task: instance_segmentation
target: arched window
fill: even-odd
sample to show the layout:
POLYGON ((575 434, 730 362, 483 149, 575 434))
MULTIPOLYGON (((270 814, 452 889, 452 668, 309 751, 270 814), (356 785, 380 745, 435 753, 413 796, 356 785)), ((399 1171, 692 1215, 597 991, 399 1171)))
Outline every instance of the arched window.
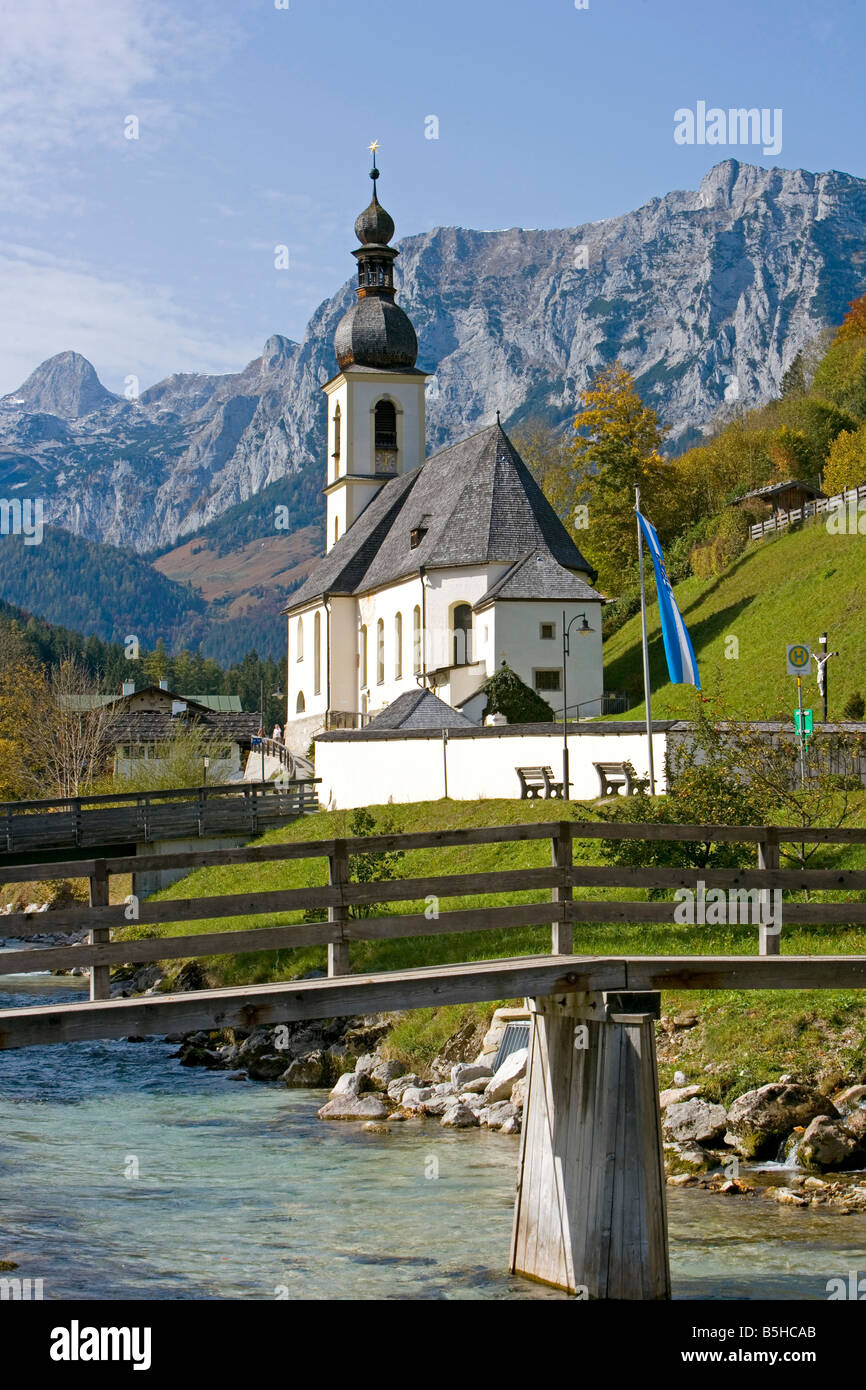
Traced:
POLYGON ((403 669, 403 635, 402 612, 397 612, 395 616, 394 625, 395 659, 395 666, 394 671, 395 679, 402 679, 403 669))
POLYGON ((334 468, 335 476, 339 474, 340 469, 341 447, 341 409, 339 404, 337 404, 334 415, 334 468))
POLYGON ((360 683, 361 688, 368 686, 368 630, 366 625, 362 625, 360 631, 360 646, 359 661, 360 683))
POLYGON ((314 694, 319 694, 321 689, 321 619, 320 615, 317 611, 314 617, 313 669, 314 687, 314 694))
POLYGON ((298 619, 297 635, 296 660, 299 662, 304 659, 304 639, 303 618, 298 619))
POLYGON ((303 692, 299 692, 296 704, 296 713, 300 714, 305 712, 305 698, 303 692))
POLYGON ((422 671, 422 644, 421 621, 421 610, 420 606, 416 605, 413 612, 413 670, 416 675, 422 671))
POLYGON ((380 618, 377 623, 377 683, 382 684, 385 678, 385 653, 384 620, 380 618))
POLYGON ((464 603, 455 605, 453 612, 453 665, 460 666, 471 664, 472 660, 472 610, 469 604, 464 603))

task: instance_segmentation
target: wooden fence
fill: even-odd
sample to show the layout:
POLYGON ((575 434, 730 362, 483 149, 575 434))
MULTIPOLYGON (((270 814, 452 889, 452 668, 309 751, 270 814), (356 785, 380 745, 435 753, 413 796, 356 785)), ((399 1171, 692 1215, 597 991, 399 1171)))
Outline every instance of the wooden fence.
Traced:
POLYGON ((817 498, 789 511, 778 510, 769 519, 749 526, 750 540, 758 540, 769 534, 777 533, 794 523, 836 510, 846 512, 850 503, 854 503, 855 511, 862 500, 866 499, 866 484, 827 498, 817 498))
MULTIPOLYGON (((351 942, 549 925, 552 956, 571 955, 574 923, 674 923, 679 901, 575 897, 579 889, 688 889, 697 894, 700 887, 761 894, 751 905, 769 904, 771 892, 828 891, 866 892, 866 870, 780 868, 780 843, 866 844, 866 830, 601 823, 562 821, 429 832, 369 836, 238 848, 39 864, 40 879, 89 877, 91 905, 39 914, 15 913, 0 918, 0 936, 28 939, 51 932, 89 931, 89 943, 36 948, 2 953, 0 967, 4 973, 91 967, 91 998, 107 999, 111 966, 327 944, 329 976, 348 975, 351 942), (110 877, 156 869, 284 862, 325 858, 329 869, 327 885, 109 905, 110 877), (522 842, 551 840, 551 866, 361 882, 350 880, 350 857, 361 854, 522 842), (756 868, 689 868, 574 864, 574 839, 621 839, 755 843, 756 868), (191 935, 111 941, 111 929, 133 922, 146 926, 310 910, 327 911, 327 920, 191 935), (441 899, 532 892, 549 891, 549 901, 439 909, 441 899), (353 917, 352 910, 387 904, 424 902, 423 910, 353 917)), ((784 903, 784 923, 842 925, 866 922, 866 896, 854 901, 784 903)), ((759 936, 759 955, 779 955, 781 931, 770 921, 752 921, 759 936)), ((3 881, 28 881, 35 870, 32 865, 0 869, 3 881)))
POLYGON ((241 833, 256 836, 268 828, 318 809, 315 778, 263 784, 241 783, 138 793, 96 795, 53 800, 7 802, 0 805, 0 847, 5 839, 5 854, 182 838, 241 833))

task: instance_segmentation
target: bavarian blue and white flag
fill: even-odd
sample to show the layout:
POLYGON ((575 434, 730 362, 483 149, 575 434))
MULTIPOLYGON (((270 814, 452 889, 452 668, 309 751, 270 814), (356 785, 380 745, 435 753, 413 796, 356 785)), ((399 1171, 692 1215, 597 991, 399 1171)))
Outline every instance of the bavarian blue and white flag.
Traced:
POLYGON ((697 665, 689 635, 677 605, 666 569, 663 554, 655 528, 643 515, 638 512, 638 520, 653 560, 662 631, 670 681, 675 684, 693 684, 697 689, 701 688, 697 665))

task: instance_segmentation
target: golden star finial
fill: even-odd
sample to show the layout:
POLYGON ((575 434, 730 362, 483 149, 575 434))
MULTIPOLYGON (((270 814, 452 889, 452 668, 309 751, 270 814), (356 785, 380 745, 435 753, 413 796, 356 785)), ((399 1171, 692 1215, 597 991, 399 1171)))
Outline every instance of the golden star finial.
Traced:
POLYGON ((370 151, 374 156, 374 157, 380 146, 378 140, 374 140, 368 147, 370 151))

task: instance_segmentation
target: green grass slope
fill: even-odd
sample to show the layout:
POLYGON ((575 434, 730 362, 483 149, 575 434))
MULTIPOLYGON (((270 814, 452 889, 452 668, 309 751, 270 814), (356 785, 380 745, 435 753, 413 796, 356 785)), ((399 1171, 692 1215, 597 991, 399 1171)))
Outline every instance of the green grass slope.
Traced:
MULTIPOLYGON (((817 651, 820 632, 828 630, 831 648, 841 653, 830 665, 830 716, 839 718, 846 698, 856 690, 866 695, 866 536, 830 535, 821 522, 752 545, 718 577, 707 581, 691 578, 675 587, 676 597, 693 642, 705 695, 719 693, 735 714, 791 717, 796 704, 796 681, 785 673, 785 648, 788 643, 805 642, 817 651), (737 648, 726 639, 737 638, 737 648)), ((640 616, 631 619, 605 643, 605 688, 627 690, 642 700, 622 718, 637 718, 644 712, 640 616)), ((690 716, 694 709, 693 688, 669 684, 656 602, 647 609, 653 713, 656 718, 690 716)), ((804 704, 819 713, 821 706, 814 670, 804 684, 804 704)))

